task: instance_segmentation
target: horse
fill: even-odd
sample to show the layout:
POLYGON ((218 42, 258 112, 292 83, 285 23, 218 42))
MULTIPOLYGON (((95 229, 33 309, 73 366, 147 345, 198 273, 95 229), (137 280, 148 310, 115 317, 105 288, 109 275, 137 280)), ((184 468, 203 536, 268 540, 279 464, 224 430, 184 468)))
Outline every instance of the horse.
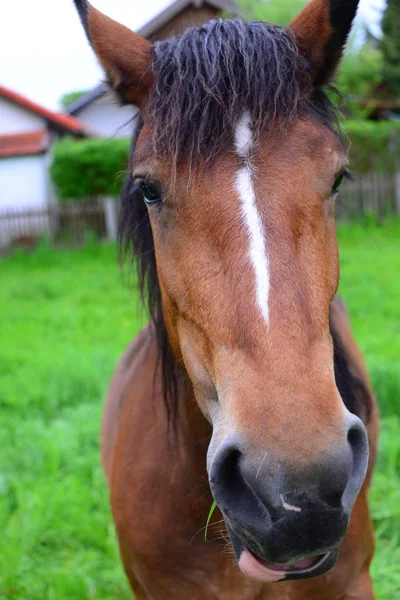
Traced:
POLYGON ((345 306, 336 294, 339 280, 338 252, 334 213, 339 187, 348 176, 348 159, 334 106, 327 93, 342 56, 359 0, 311 0, 288 28, 237 19, 215 20, 153 45, 82 0, 75 0, 84 29, 110 84, 122 101, 140 109, 120 211, 120 247, 123 256, 134 256, 141 293, 152 318, 126 351, 115 370, 107 395, 102 428, 102 458, 123 566, 137 600, 372 600, 374 596, 369 569, 375 547, 367 499, 376 450, 378 412, 363 359, 354 340, 345 306))

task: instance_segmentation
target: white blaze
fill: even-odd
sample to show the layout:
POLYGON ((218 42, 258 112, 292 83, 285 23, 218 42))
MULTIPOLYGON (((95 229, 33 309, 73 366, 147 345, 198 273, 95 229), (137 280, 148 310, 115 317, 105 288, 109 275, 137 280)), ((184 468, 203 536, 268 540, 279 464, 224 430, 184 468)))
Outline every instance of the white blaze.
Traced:
POLYGON ((270 283, 269 278, 269 263, 265 241, 265 234, 261 215, 257 209, 252 178, 252 171, 250 163, 250 155, 253 144, 250 115, 246 112, 238 122, 235 133, 235 146, 237 154, 244 160, 244 166, 237 172, 235 186, 241 202, 241 211, 247 228, 250 246, 249 255, 255 274, 256 286, 256 302, 267 325, 269 318, 269 307, 268 303, 270 283))

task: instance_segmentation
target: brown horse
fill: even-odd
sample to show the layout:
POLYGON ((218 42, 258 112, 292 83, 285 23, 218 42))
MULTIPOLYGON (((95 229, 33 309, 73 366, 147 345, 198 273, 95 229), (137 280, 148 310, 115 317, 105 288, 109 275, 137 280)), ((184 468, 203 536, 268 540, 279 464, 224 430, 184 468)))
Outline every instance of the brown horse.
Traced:
POLYGON ((336 295, 339 277, 334 208, 339 186, 347 172, 347 161, 333 107, 324 90, 337 68, 359 0, 312 0, 287 30, 266 24, 217 20, 154 46, 97 11, 83 0, 75 0, 89 39, 114 88, 125 103, 134 103, 142 109, 121 208, 121 234, 125 250, 134 249, 142 292, 150 307, 152 322, 132 343, 116 369, 106 402, 102 436, 102 453, 123 564, 137 599, 223 600, 373 600, 369 569, 374 543, 366 497, 375 455, 378 415, 363 361, 353 339, 345 309, 336 295), (218 506, 205 539, 204 527, 214 498, 218 506))

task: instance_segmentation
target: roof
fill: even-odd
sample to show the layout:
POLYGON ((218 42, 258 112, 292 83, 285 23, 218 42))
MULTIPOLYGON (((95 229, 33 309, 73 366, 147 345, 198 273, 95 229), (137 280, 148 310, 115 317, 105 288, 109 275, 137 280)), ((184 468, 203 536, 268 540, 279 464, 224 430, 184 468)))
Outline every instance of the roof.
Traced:
POLYGON ((2 158, 6 157, 41 154, 47 151, 50 142, 49 133, 45 130, 26 133, 0 136, 0 157, 2 158))
POLYGON ((204 5, 208 5, 220 11, 223 11, 237 13, 237 8, 233 0, 176 0, 163 11, 137 31, 142 37, 148 38, 152 36, 185 9, 191 6, 196 8, 200 8, 204 5))
POLYGON ((0 86, 0 96, 23 107, 32 112, 44 118, 50 125, 76 136, 80 137, 84 137, 93 135, 79 120, 72 116, 55 112, 50 110, 3 86, 0 86))
POLYGON ((88 92, 79 97, 79 98, 68 106, 66 110, 69 115, 74 115, 87 105, 109 92, 109 88, 106 83, 102 83, 97 86, 88 92))
MULTIPOLYGON (((163 11, 136 32, 143 37, 148 38, 154 35, 155 33, 187 8, 191 6, 196 8, 200 8, 206 4, 220 11, 232 12, 234 14, 238 14, 238 10, 234 0, 176 0, 163 11)), ((92 102, 98 99, 104 95, 110 90, 106 83, 101 83, 93 89, 79 98, 67 107, 67 113, 73 115, 92 102)))

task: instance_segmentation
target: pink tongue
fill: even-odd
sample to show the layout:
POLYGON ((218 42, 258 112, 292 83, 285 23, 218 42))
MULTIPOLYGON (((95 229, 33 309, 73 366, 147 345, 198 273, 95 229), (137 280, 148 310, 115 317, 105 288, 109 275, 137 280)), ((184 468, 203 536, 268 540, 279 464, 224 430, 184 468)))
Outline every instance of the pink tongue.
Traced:
POLYGON ((306 569, 312 567, 319 559, 319 557, 308 557, 294 564, 293 567, 297 569, 306 569))
POLYGON ((261 561, 269 568, 273 570, 285 571, 289 571, 294 569, 298 570, 302 570, 307 569, 312 567, 320 560, 321 556, 316 556, 312 557, 309 557, 295 563, 285 565, 272 563, 265 560, 261 561))

